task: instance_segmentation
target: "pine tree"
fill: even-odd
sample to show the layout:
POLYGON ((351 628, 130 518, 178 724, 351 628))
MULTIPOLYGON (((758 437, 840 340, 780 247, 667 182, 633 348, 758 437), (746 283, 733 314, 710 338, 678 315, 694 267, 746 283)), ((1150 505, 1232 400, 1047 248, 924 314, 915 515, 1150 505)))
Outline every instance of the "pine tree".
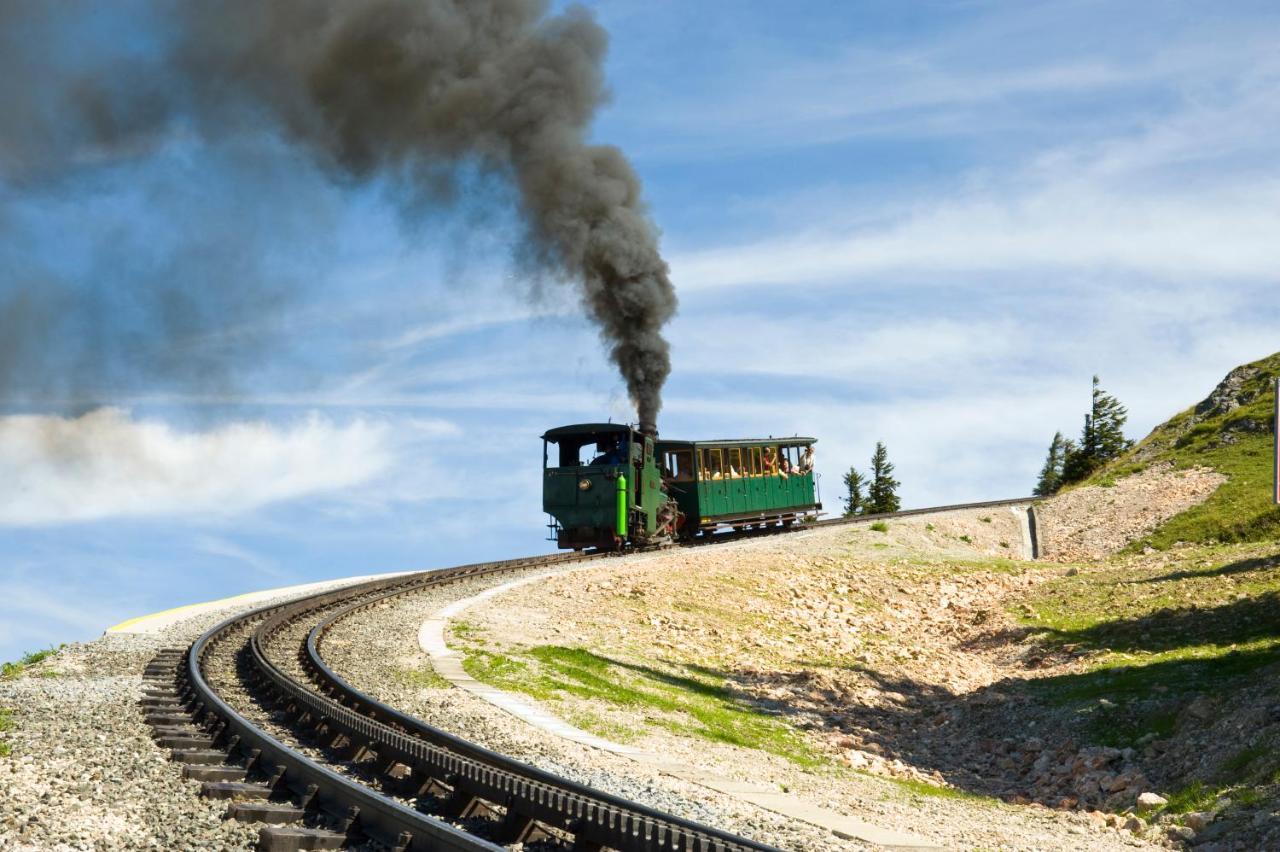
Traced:
POLYGON ((1038 481, 1033 491, 1034 496, 1044 497, 1054 494, 1061 487, 1062 473, 1064 461, 1064 440, 1061 432, 1055 432, 1049 448, 1045 463, 1040 473, 1038 481))
POLYGON ((1131 447, 1133 443, 1123 435, 1123 427, 1127 420, 1127 409, 1113 396, 1102 391, 1099 384, 1099 379, 1095 374, 1093 378, 1091 416, 1092 431, 1096 456, 1100 462, 1109 461, 1119 456, 1131 447))
POLYGON ((845 518, 865 513, 866 501, 863 492, 865 480, 862 474, 852 466, 842 479, 847 490, 847 496, 844 501, 846 508, 844 514, 845 518))
POLYGON ((877 442, 875 451, 871 460, 872 480, 869 486, 866 513, 873 514, 899 511, 900 501, 896 493, 899 482, 891 477, 894 467, 887 459, 887 450, 882 442, 877 442))
POLYGON ((1060 485, 1082 481, 1109 461, 1117 457, 1132 446, 1133 442, 1123 435, 1123 426, 1127 421, 1127 410, 1115 397, 1101 390, 1099 378, 1095 375, 1092 379, 1092 392, 1090 412, 1086 414, 1079 447, 1073 445, 1065 451, 1060 485))
POLYGON ((1080 444, 1071 443, 1070 448, 1064 452, 1064 460, 1060 486, 1080 482, 1089 476, 1097 466, 1096 445, 1094 440, 1091 415, 1085 415, 1085 423, 1080 444))

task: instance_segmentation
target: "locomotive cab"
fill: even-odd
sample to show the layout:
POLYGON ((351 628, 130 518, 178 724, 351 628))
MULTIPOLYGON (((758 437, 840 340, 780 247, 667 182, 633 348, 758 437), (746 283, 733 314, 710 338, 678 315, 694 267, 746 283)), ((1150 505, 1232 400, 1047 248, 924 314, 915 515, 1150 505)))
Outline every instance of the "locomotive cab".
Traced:
POLYGON ((674 503, 668 501, 655 459, 654 436, 622 424, 581 424, 553 429, 544 434, 543 510, 552 517, 549 526, 559 547, 579 550, 587 548, 619 549, 626 544, 640 545, 661 543, 675 530, 674 503))

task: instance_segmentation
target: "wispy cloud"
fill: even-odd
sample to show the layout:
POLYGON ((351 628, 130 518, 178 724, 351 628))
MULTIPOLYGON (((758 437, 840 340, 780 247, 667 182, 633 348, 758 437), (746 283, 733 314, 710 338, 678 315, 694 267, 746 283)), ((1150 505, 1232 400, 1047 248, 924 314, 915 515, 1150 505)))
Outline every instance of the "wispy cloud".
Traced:
POLYGON ((103 408, 76 418, 24 415, 0 418, 0 479, 7 484, 0 496, 0 524, 39 525, 124 516, 175 515, 228 516, 274 502, 345 488, 365 481, 386 469, 392 460, 386 426, 362 419, 341 426, 315 415, 288 427, 258 422, 234 423, 204 432, 180 432, 159 421, 136 420, 120 409, 103 408))
POLYGON ((1014 270, 1107 270, 1181 280, 1271 275, 1280 265, 1280 182, 1267 181, 1246 186, 1202 188, 1185 192, 1160 191, 1138 196, 1089 185, 1054 185, 1024 194, 980 193, 967 197, 941 199, 888 226, 845 233, 818 232, 796 233, 756 243, 686 253, 672 260, 676 276, 687 291, 751 285, 838 281, 896 272, 984 272, 1014 270))

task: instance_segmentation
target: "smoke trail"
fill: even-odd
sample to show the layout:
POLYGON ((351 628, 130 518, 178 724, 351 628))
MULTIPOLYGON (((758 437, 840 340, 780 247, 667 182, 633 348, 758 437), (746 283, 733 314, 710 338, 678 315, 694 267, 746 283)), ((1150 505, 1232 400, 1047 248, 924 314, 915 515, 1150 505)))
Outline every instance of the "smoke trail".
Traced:
POLYGON ((198 88, 201 115, 210 121, 252 121, 254 105, 267 107, 267 114, 327 166, 355 179, 390 173, 411 182, 420 193, 447 194, 459 164, 469 163, 511 179, 517 188, 534 262, 580 284, 584 305, 600 327, 643 422, 655 422, 671 361, 661 329, 675 311, 676 299, 634 171, 616 147, 586 144, 587 126, 606 95, 601 71, 607 36, 583 8, 548 18, 543 0, 373 0, 359 3, 307 0, 238 0, 229 3, 185 5, 179 28, 185 38, 178 54, 198 88))
MULTIPOLYGON (((389 176, 414 197, 449 198, 464 170, 475 169, 511 182, 527 232, 524 257, 540 270, 577 283, 585 309, 598 325, 643 423, 655 423, 671 361, 662 330, 677 302, 636 175, 618 149, 586 142, 589 123, 606 96, 602 69, 607 37, 588 12, 575 7, 553 17, 542 0, 240 0, 217 3, 153 4, 170 47, 151 74, 139 72, 137 55, 115 63, 111 73, 68 75, 54 101, 70 106, 78 119, 49 130, 50 138, 139 151, 154 142, 157 126, 186 122, 207 137, 277 132, 343 182, 389 176)), ((21 86, 40 64, 0 61, 23 73, 0 85, 33 115, 32 128, 49 118, 21 86)), ((47 5, 24 0, 0 0, 0 21, 43 19, 47 5)), ((0 166, 23 155, 34 160, 52 147, 0 136, 0 166)))

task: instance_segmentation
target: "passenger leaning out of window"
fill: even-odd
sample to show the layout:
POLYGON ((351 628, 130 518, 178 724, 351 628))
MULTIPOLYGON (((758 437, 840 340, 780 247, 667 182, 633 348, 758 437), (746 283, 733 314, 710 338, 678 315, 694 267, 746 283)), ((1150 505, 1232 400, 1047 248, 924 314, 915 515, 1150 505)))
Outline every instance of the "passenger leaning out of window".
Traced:
POLYGON ((808 445, 804 450, 799 461, 798 469, 800 474, 807 474, 813 472, 814 462, 814 453, 812 445, 808 445))

